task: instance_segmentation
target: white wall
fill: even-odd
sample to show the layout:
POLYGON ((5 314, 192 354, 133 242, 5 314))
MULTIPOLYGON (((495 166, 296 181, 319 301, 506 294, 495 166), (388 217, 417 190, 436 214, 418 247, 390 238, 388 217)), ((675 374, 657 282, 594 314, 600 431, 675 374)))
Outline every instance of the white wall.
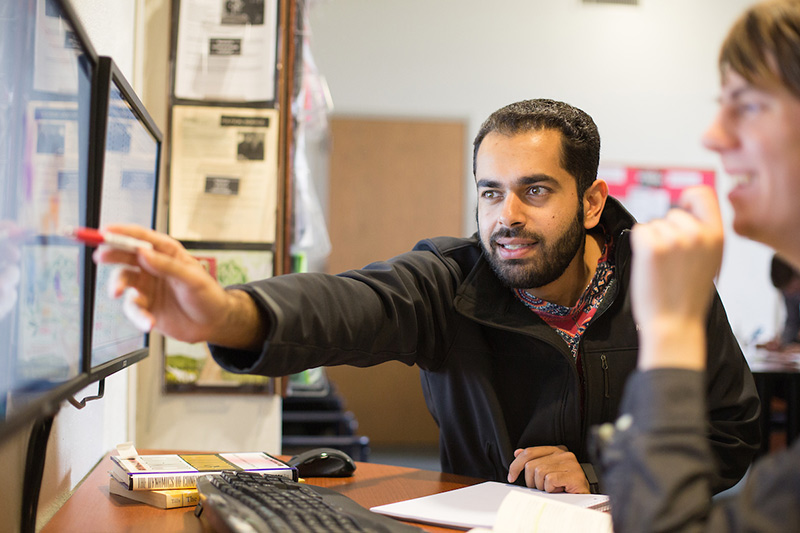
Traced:
MULTIPOLYGON (((310 2, 311 38, 317 65, 328 81, 336 113, 381 116, 450 117, 468 119, 470 130, 466 150, 469 170, 464 226, 474 230, 474 184, 471 174, 471 140, 483 120, 494 110, 516 100, 544 97, 566 101, 588 111, 598 124, 603 142, 602 161, 634 165, 695 166, 718 169, 721 197, 729 186, 715 155, 702 149, 699 139, 715 110, 718 85, 716 58, 720 44, 731 23, 752 0, 641 0, 639 6, 584 4, 579 0, 425 0, 386 1, 364 0, 324 0, 310 2)), ((775 330, 777 296, 768 279, 769 251, 764 247, 736 237, 730 231, 719 288, 735 331, 744 340, 760 327, 766 336, 775 330)), ((729 204, 724 200, 724 215, 730 223, 729 204)))

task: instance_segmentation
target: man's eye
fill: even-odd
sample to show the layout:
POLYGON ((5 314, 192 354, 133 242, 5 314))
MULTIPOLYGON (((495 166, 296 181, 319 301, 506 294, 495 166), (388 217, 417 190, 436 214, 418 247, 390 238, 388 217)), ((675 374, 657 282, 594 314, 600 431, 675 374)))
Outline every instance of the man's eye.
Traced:
POLYGON ((497 197, 498 193, 495 191, 483 191, 481 194, 482 197, 488 199, 493 199, 497 197))
POLYGON ((532 186, 528 188, 528 194, 536 196, 543 194, 546 192, 544 188, 540 186, 532 186))

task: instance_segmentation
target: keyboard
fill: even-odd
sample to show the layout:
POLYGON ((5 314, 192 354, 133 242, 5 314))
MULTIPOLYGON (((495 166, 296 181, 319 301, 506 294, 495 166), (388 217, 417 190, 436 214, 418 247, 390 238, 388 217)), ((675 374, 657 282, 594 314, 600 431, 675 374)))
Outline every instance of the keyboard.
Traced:
POLYGON ((200 499, 194 514, 204 520, 218 533, 297 533, 302 532, 325 533, 348 532, 402 533, 419 532, 417 528, 371 512, 346 496, 331 489, 301 483, 282 476, 247 472, 225 471, 218 474, 201 476, 197 480, 197 487, 200 499))

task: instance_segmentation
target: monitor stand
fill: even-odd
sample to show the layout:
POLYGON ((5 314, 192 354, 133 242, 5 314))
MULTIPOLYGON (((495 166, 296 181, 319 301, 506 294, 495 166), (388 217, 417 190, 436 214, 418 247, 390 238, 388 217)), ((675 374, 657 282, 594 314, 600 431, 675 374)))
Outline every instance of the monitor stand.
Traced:
POLYGON ((55 415, 53 414, 37 420, 34 424, 29 438, 24 476, 22 500, 21 533, 35 533, 38 503, 46 456, 47 444, 55 415))

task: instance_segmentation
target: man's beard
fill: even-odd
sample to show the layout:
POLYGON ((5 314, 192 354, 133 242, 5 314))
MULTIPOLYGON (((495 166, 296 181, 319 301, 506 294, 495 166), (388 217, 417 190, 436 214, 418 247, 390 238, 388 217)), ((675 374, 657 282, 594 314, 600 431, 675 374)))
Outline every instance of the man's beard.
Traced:
POLYGON ((510 288, 525 289, 542 287, 558 279, 565 271, 580 249, 584 246, 586 233, 583 223, 583 209, 580 205, 578 213, 564 233, 551 243, 538 233, 527 231, 523 228, 505 228, 497 231, 490 237, 489 250, 481 238, 482 250, 492 269, 501 281, 510 288), (496 241, 500 238, 521 238, 537 242, 538 250, 533 258, 505 260, 498 258, 495 249, 499 246, 496 241))

